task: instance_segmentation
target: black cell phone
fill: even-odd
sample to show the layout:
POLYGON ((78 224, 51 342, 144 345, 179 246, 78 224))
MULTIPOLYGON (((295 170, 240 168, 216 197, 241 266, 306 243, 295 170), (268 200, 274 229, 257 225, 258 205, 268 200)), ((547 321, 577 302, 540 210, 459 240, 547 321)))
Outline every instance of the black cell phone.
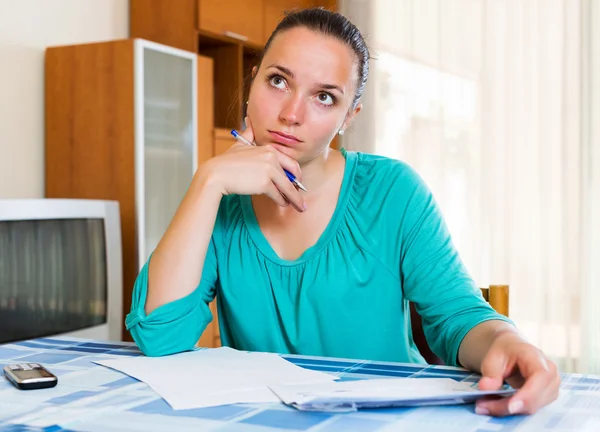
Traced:
POLYGON ((26 390, 49 388, 56 386, 58 381, 57 377, 41 365, 37 363, 22 363, 20 364, 16 364, 6 365, 3 370, 8 380, 19 389, 26 390))

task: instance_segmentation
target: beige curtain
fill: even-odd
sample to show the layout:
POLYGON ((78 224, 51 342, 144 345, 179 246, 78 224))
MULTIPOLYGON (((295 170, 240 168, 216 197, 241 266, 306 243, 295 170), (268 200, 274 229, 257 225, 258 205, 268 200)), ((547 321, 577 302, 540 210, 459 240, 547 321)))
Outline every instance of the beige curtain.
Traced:
POLYGON ((582 158, 583 162, 583 192, 582 196, 583 206, 582 231, 583 288, 582 295, 582 347, 581 370, 600 374, 600 79, 600 3, 596 0, 582 0, 582 7, 582 97, 583 101, 582 116, 583 146, 582 158))
POLYGON ((479 285, 510 284, 510 316, 529 339, 553 358, 564 371, 600 370, 600 326, 599 307, 590 308, 592 242, 587 242, 594 216, 585 205, 590 196, 584 159, 593 140, 584 131, 585 86, 592 80, 585 80, 587 29, 581 9, 592 8, 587 2, 572 0, 342 0, 340 10, 356 22, 367 36, 374 58, 363 111, 342 142, 350 149, 377 153, 407 161, 425 178, 440 204, 463 260, 479 285), (588 326, 595 326, 598 330, 590 333, 588 326))

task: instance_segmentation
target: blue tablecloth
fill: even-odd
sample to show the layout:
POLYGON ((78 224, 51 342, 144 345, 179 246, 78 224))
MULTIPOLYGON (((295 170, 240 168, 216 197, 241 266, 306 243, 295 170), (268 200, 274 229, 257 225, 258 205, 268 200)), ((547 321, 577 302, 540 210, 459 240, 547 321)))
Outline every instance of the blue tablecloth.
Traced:
MULTIPOLYGON (((53 389, 20 391, 5 379, 0 380, 0 431, 54 431, 69 430, 92 431, 240 431, 342 431, 347 432, 412 430, 425 431, 465 432, 472 431, 483 432, 589 430, 600 431, 600 377, 577 375, 563 375, 561 398, 535 415, 500 418, 485 417, 474 414, 474 405, 469 405, 400 409, 380 409, 341 414, 300 412, 280 404, 233 405, 210 408, 175 411, 145 384, 118 372, 92 363, 92 359, 104 359, 143 355, 134 345, 124 342, 102 342, 70 338, 43 338, 29 341, 0 345, 0 366, 15 363, 33 362, 42 364, 58 376, 59 384, 53 389)), ((343 380, 389 377, 446 377, 462 381, 476 381, 478 377, 462 369, 287 355, 283 357, 299 366, 335 374, 343 380)))

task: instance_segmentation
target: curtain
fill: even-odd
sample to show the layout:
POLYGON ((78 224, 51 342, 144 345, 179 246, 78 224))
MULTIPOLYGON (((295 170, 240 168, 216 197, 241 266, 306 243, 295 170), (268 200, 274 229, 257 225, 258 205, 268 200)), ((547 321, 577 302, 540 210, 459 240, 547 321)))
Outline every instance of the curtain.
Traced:
MULTIPOLYGON (((588 240, 599 209, 588 206, 591 190, 588 159, 593 139, 584 128, 592 101, 586 104, 586 85, 591 85, 593 72, 586 81, 587 42, 593 24, 583 22, 590 17, 582 12, 591 0, 342 0, 340 11, 356 23, 367 38, 372 53, 371 72, 361 112, 341 142, 347 149, 371 152, 403 160, 416 169, 431 188, 442 209, 459 252, 476 282, 483 287, 492 284, 510 284, 510 316, 532 344, 541 348, 566 372, 600 370, 600 319, 598 306, 589 307, 592 284, 598 289, 598 275, 592 276, 592 248, 598 257, 598 231, 595 242, 588 240)), ((597 306, 600 295, 593 293, 597 306)))
POLYGON ((600 83, 598 79, 600 72, 600 4, 597 0, 582 0, 582 74, 583 80, 582 91, 583 107, 582 112, 583 150, 583 214, 582 227, 584 233, 582 242, 583 274, 584 291, 582 297, 582 330, 583 336, 581 366, 582 370, 600 374, 600 206, 600 83))

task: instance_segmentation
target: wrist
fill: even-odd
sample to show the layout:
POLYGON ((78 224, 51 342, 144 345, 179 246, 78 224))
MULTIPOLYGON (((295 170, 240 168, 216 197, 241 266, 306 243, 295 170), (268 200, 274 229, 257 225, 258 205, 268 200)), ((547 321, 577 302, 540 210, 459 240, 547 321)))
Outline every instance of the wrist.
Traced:
POLYGON ((513 326, 507 323, 502 322, 497 328, 495 328, 492 334, 492 340, 494 341, 504 339, 512 339, 521 341, 525 341, 523 337, 517 329, 513 326))
POLYGON ((193 184, 195 188, 201 191, 202 195, 213 196, 220 199, 223 196, 227 194, 220 180, 216 170, 212 167, 211 160, 199 165, 193 179, 193 184))

